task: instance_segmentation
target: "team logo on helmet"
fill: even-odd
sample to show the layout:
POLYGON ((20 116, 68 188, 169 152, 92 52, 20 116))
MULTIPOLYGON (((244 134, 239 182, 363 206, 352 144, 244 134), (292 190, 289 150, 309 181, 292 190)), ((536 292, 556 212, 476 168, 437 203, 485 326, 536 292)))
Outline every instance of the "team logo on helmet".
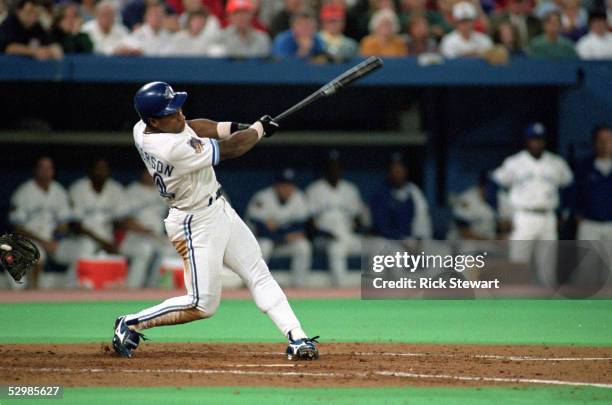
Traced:
POLYGON ((188 145, 192 147, 195 151, 197 153, 201 153, 203 150, 203 145, 202 141, 197 138, 193 137, 188 141, 188 145))
POLYGON ((173 90, 169 85, 165 90, 164 95, 165 98, 168 99, 173 99, 173 98, 175 94, 173 90))

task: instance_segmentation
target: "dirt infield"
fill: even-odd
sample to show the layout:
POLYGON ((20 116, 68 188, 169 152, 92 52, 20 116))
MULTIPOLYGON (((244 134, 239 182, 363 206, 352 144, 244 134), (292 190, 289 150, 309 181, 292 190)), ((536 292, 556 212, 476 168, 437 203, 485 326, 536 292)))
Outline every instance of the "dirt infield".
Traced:
POLYGON ((283 344, 162 344, 144 343, 132 359, 117 358, 107 344, 0 345, 0 385, 17 384, 25 385, 56 384, 67 386, 261 386, 314 387, 411 386, 552 385, 589 386, 612 388, 612 348, 540 346, 432 345, 382 344, 352 343, 348 344, 324 343, 320 346, 321 357, 319 361, 307 362, 292 362, 285 360, 283 344))

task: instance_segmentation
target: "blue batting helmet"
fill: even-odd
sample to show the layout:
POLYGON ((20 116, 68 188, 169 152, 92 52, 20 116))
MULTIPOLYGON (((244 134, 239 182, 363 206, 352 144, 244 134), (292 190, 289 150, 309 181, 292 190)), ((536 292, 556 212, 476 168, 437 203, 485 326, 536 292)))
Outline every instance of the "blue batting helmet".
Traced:
POLYGON ((137 91, 134 97, 134 106, 141 119, 145 120, 151 118, 158 118, 176 113, 184 103, 187 97, 187 92, 174 92, 171 86, 164 82, 152 82, 146 84, 137 91))
POLYGON ((540 122, 536 122, 530 124, 525 128, 524 135, 526 139, 544 139, 546 136, 546 130, 545 126, 541 123, 540 122))

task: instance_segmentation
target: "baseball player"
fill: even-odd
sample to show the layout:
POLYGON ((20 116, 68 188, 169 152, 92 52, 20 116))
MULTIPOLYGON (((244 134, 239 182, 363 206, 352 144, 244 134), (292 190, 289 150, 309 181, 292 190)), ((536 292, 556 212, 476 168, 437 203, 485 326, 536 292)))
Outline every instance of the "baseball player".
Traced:
MULTIPOLYGON (((510 244, 510 261, 517 263, 530 263, 536 243, 530 241, 552 241, 558 239, 556 210, 559 205, 559 189, 568 186, 573 180, 572 172, 566 162, 560 157, 546 150, 546 128, 540 123, 532 123, 525 129, 526 149, 507 158, 500 167, 493 172, 492 179, 501 186, 509 189, 509 202, 513 210, 511 240, 516 242, 510 244)), ((557 281, 556 272, 556 248, 554 243, 539 244, 536 250, 536 267, 540 281, 549 286, 555 285, 557 281)))
POLYGON ((115 243, 114 232, 114 225, 124 226, 128 231, 137 232, 144 235, 152 235, 151 231, 140 224, 130 216, 130 207, 126 197, 124 188, 121 184, 110 178, 110 169, 108 163, 105 159, 99 159, 94 162, 88 176, 76 181, 69 190, 75 216, 79 220, 82 234, 80 256, 91 256, 101 249, 109 253, 120 253, 128 257, 130 264, 127 282, 127 286, 131 288, 143 287, 142 282, 145 278, 154 253, 154 246, 146 240, 129 238, 117 247, 115 243))
POLYGON ((49 256, 61 264, 69 265, 76 260, 76 256, 70 252, 71 248, 62 241, 62 237, 68 230, 68 221, 72 218, 66 190, 54 178, 55 171, 53 161, 48 157, 43 157, 37 160, 34 172, 34 177, 21 185, 13 194, 11 200, 11 209, 9 215, 9 220, 15 231, 32 240, 37 245, 42 257, 34 267, 28 278, 28 286, 33 288, 38 286, 38 276, 49 256))
POLYGON ((326 244, 328 259, 334 285, 339 286, 347 272, 347 258, 349 254, 361 254, 361 239, 355 230, 367 221, 366 208, 361 198, 359 191, 355 185, 348 181, 342 179, 342 168, 337 151, 333 151, 329 156, 324 177, 314 182, 307 188, 306 193, 310 209, 316 228, 330 235, 332 239, 326 244))
POLYGON ((312 247, 305 235, 305 223, 310 217, 305 195, 294 184, 295 172, 291 169, 285 169, 279 175, 274 185, 257 192, 250 201, 247 208, 247 218, 254 226, 263 257, 266 261, 273 255, 291 257, 291 269, 293 277, 293 286, 302 287, 311 269, 312 257, 312 247))
POLYGON ((594 155, 582 162, 578 167, 576 181, 577 205, 576 209, 578 220, 577 240, 603 240, 612 241, 612 128, 603 125, 595 127, 592 132, 594 151, 594 155))
POLYGON ((154 286, 157 279, 157 272, 164 258, 177 256, 176 251, 166 238, 163 221, 168 212, 168 207, 160 197, 152 177, 146 168, 142 171, 140 180, 132 182, 126 189, 126 198, 130 205, 129 212, 131 217, 145 232, 128 231, 121 245, 128 251, 134 251, 145 245, 152 246, 155 259, 151 268, 153 272, 147 282, 147 272, 135 273, 133 283, 142 286, 146 285, 154 286))
POLYGON ((238 274, 250 290, 259 309, 267 314, 289 341, 286 352, 289 359, 318 359, 316 337, 308 338, 291 308, 285 295, 271 275, 255 238, 247 226, 223 197, 213 167, 221 161, 242 156, 255 146, 263 136, 271 136, 279 125, 266 115, 250 126, 229 122, 215 122, 203 119, 186 120, 181 108, 187 97, 185 92, 175 92, 167 83, 153 82, 145 85, 135 94, 134 103, 141 120, 135 124, 133 131, 136 148, 154 180, 158 192, 171 208, 165 222, 167 235, 183 259, 187 294, 167 300, 160 304, 133 314, 121 316, 116 320, 112 345, 120 356, 131 357, 143 336, 141 330, 158 326, 184 323, 212 317, 219 306, 221 294, 220 274, 224 265, 238 274))
POLYGON ((370 208, 372 215, 372 222, 374 234, 388 240, 407 240, 412 239, 427 240, 432 238, 432 228, 427 201, 418 186, 407 179, 407 170, 400 155, 393 155, 388 170, 388 180, 373 197, 370 203, 370 208))

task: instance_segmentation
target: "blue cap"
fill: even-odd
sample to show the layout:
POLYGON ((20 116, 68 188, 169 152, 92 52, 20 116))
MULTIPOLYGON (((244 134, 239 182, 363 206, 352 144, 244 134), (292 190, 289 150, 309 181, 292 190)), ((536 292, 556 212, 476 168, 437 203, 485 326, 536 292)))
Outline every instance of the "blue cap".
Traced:
POLYGON ((158 118, 176 113, 182 106, 186 100, 187 96, 186 92, 175 92, 170 85, 164 82, 152 82, 145 85, 138 90, 134 97, 134 106, 140 117, 144 120, 151 118, 158 118))
POLYGON ((538 122, 534 122, 534 123, 529 124, 525 129, 524 135, 526 139, 544 139, 546 135, 546 129, 544 125, 542 123, 538 122))
POLYGON ((278 183, 284 183, 282 182, 289 183, 293 183, 293 182, 295 178, 295 171, 291 168, 286 168, 283 170, 278 174, 276 179, 278 183))

